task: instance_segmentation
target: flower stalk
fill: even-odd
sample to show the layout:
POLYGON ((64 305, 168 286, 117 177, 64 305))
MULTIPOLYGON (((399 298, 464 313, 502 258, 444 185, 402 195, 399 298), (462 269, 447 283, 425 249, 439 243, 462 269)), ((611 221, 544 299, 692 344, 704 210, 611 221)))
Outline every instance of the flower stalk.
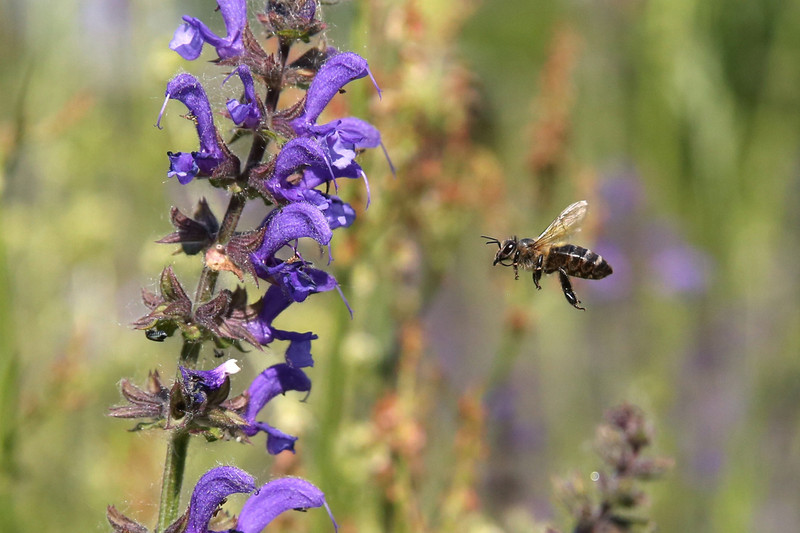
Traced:
MULTIPOLYGON (((218 0, 219 12, 225 23, 226 35, 215 35, 201 19, 186 15, 169 46, 188 61, 199 58, 205 45, 215 48, 218 64, 230 70, 224 82, 242 82, 242 97, 228 100, 223 116, 233 121, 231 142, 225 143, 202 82, 189 73, 178 74, 168 83, 158 125, 171 99, 184 105, 199 137, 198 151, 169 153, 169 175, 185 186, 209 185, 227 191, 229 203, 220 223, 202 198, 190 217, 174 206, 169 214, 176 231, 157 241, 163 244, 179 244, 183 253, 204 258, 192 300, 171 267, 163 269, 157 294, 144 289, 142 298, 149 312, 132 324, 151 340, 162 341, 179 333, 183 340, 175 381, 168 387, 154 371, 143 389, 123 379, 122 392, 128 404, 110 409, 113 417, 143 419, 134 430, 163 430, 169 432, 156 531, 207 532, 209 522, 229 493, 252 493, 233 529, 245 533, 261 531, 275 516, 288 510, 327 506, 323 493, 307 481, 290 478, 276 479, 257 490, 253 478, 235 467, 214 468, 199 479, 187 511, 180 513, 184 472, 191 437, 202 436, 208 441, 235 440, 243 442, 265 432, 267 453, 293 452, 298 439, 261 420, 261 411, 272 398, 290 391, 311 393, 311 381, 302 369, 314 365, 311 348, 315 333, 280 330, 273 324, 285 310, 315 294, 340 288, 334 276, 311 266, 300 254, 299 240, 310 238, 323 247, 330 244, 334 230, 353 224, 356 210, 329 191, 339 189, 338 179, 367 179, 355 157, 361 150, 382 146, 379 131, 364 121, 350 117, 318 125, 319 114, 346 84, 371 74, 363 57, 326 47, 321 39, 318 48, 292 60, 292 45, 297 42, 308 43, 325 29, 315 0, 270 0, 257 18, 269 36, 279 39, 275 55, 268 54, 255 40, 249 26, 246 0, 218 0), (244 342, 260 349, 276 340, 288 342, 284 363, 271 364, 238 396, 230 397, 232 375, 240 369, 233 358, 209 370, 203 370, 202 347, 211 343, 216 357, 227 357, 226 350, 243 350, 244 342), (251 199, 266 207, 263 221, 257 228, 242 230, 238 227, 244 207, 251 199), (278 108, 283 87, 307 88, 306 96, 285 109, 278 108), (244 164, 229 146, 249 137, 252 142, 244 164), (234 290, 216 288, 219 276, 234 274, 240 283, 234 290), (265 292, 257 280, 267 281, 265 292)), ((116 531, 147 531, 111 506, 107 518, 116 531)))

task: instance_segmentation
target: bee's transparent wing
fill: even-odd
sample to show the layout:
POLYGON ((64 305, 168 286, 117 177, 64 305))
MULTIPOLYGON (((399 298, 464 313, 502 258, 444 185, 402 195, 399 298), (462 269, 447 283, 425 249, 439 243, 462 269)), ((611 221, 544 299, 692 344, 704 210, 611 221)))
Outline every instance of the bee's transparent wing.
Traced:
POLYGON ((563 241, 570 235, 580 230, 580 226, 586 215, 588 208, 588 203, 583 200, 574 203, 565 208, 557 218, 537 237, 536 242, 537 247, 542 246, 556 244, 563 241))

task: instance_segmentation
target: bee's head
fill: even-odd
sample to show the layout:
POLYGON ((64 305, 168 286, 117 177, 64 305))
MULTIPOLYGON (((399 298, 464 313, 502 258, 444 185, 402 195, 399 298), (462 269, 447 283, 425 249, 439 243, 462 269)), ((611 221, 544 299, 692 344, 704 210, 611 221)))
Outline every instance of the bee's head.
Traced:
POLYGON ((512 260, 513 262, 513 257, 518 249, 518 241, 516 236, 505 240, 501 242, 497 239, 485 236, 484 238, 488 239, 486 244, 497 244, 499 248, 494 260, 493 265, 497 265, 498 263, 504 266, 511 266, 510 264, 506 264, 505 261, 512 260))

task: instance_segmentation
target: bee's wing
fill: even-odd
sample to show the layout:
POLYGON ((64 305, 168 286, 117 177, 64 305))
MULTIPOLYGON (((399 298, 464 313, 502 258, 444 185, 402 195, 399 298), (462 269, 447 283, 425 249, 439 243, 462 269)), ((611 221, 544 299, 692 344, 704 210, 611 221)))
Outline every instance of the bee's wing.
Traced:
POLYGON ((542 246, 555 244, 563 241, 571 234, 580 230, 580 225, 585 217, 588 207, 588 203, 583 200, 574 203, 565 208, 561 213, 535 240, 537 247, 542 246))

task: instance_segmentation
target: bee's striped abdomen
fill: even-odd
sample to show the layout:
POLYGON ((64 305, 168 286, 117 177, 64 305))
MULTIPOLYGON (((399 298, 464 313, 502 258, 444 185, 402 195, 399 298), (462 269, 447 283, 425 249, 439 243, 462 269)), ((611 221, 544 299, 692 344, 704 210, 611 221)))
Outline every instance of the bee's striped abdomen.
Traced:
POLYGON ((588 279, 601 279, 611 274, 612 270, 611 266, 599 255, 585 248, 569 244, 550 248, 544 266, 544 273, 556 272, 559 268, 563 268, 567 275, 588 279))

